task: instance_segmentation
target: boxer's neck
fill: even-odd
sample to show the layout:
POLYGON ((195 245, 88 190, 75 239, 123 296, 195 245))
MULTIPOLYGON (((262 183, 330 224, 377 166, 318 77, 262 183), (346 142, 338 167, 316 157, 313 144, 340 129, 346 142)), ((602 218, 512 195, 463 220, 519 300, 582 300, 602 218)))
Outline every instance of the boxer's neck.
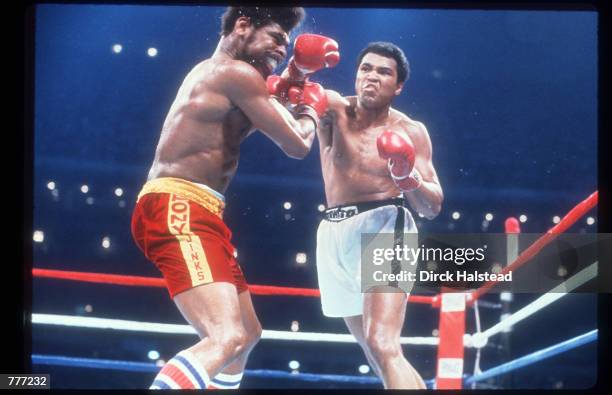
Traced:
POLYGON ((357 99, 356 112, 356 117, 359 124, 365 127, 373 126, 377 126, 385 123, 389 119, 390 111, 390 106, 385 106, 378 108, 367 108, 363 107, 357 99))
POLYGON ((212 56, 214 57, 223 56, 227 56, 233 59, 239 59, 242 52, 237 38, 230 34, 230 35, 222 37, 219 42, 212 56))

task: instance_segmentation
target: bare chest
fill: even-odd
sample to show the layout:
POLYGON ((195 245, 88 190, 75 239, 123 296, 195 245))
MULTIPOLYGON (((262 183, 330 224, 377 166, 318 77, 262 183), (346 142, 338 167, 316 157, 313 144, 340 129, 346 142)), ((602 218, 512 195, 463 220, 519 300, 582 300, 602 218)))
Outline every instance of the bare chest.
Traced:
POLYGON ((375 170, 380 167, 383 161, 379 158, 376 146, 376 140, 379 134, 383 131, 383 127, 360 128, 356 123, 349 119, 341 118, 338 121, 337 126, 333 131, 333 141, 329 151, 329 158, 335 167, 347 169, 364 170, 375 170))
POLYGON ((232 106, 229 111, 228 111, 223 123, 223 132, 226 139, 230 139, 239 144, 254 130, 251 122, 239 108, 232 106))

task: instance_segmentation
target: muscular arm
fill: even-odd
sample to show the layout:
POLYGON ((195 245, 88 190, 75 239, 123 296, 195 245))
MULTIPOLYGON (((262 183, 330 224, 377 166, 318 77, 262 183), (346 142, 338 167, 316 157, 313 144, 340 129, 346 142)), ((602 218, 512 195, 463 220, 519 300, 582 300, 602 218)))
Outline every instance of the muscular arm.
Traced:
POLYGON ((423 215, 430 220, 436 217, 440 212, 443 199, 443 192, 436 172, 432 160, 432 144, 425 126, 421 122, 416 122, 416 126, 412 124, 407 127, 413 132, 408 134, 414 143, 416 148, 415 168, 419 171, 422 177, 422 185, 417 189, 407 192, 403 192, 404 196, 412 208, 423 215))
POLYGON ((345 108, 350 105, 349 101, 337 92, 332 90, 326 90, 328 102, 328 110, 324 117, 321 118, 319 126, 317 130, 317 135, 321 149, 329 147, 333 144, 333 136, 334 128, 337 128, 337 115, 339 111, 344 111, 345 108))
POLYGON ((260 130, 280 147, 288 156, 298 159, 304 158, 309 152, 314 140, 316 127, 313 120, 309 117, 300 117, 297 121, 291 113, 273 98, 269 96, 266 85, 260 74, 249 65, 235 64, 226 71, 224 78, 227 78, 226 91, 228 98, 239 107, 252 123, 254 127, 260 130))

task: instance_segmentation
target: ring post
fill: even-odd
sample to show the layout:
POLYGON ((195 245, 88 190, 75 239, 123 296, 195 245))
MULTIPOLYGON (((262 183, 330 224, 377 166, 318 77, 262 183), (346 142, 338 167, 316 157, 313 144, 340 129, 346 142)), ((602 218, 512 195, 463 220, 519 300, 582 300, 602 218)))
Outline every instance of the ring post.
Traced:
POLYGON ((464 346, 463 339, 465 331, 465 318, 466 300, 467 294, 454 292, 449 293, 445 293, 443 288, 441 295, 439 330, 439 340, 435 389, 461 389, 464 366, 464 346))

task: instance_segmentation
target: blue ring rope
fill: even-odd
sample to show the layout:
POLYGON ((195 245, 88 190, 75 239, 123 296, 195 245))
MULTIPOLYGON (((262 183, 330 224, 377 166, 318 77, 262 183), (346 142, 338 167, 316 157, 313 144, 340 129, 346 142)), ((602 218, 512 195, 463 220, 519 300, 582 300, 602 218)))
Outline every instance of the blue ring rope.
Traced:
POLYGON ((465 381, 465 387, 475 382, 480 381, 509 372, 516 369, 523 367, 553 356, 578 347, 593 341, 597 339, 598 330, 596 329, 560 343, 532 353, 487 370, 477 375, 469 377, 465 381))
MULTIPOLYGON (((584 334, 511 361, 485 371, 477 375, 466 378, 464 382, 464 386, 506 373, 589 343, 597 339, 598 330, 596 329, 584 334)), ((159 372, 159 367, 153 363, 70 357, 32 354, 32 364, 78 367, 141 372, 159 372)), ((366 384, 381 384, 380 379, 376 377, 305 373, 292 373, 276 370, 245 370, 245 376, 250 377, 275 378, 292 379, 310 382, 332 382, 366 384)), ((425 381, 428 388, 432 388, 434 379, 425 381)))
MULTIPOLYGON (((33 364, 103 369, 153 373, 157 373, 160 367, 153 363, 138 362, 71 357, 33 354, 32 359, 33 364)), ((322 374, 304 373, 294 373, 276 370, 245 370, 245 376, 256 377, 293 379, 311 382, 320 382, 325 381, 347 383, 370 384, 381 384, 381 380, 376 377, 322 374)), ((430 380, 432 384, 434 380, 430 380)))

